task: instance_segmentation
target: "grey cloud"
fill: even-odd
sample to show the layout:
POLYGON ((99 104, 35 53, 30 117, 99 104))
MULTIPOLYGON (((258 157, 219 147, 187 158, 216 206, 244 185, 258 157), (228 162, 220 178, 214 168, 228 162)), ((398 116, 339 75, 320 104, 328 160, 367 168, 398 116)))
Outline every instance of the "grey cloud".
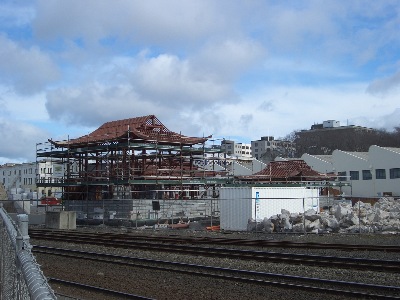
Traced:
POLYGON ((398 72, 393 75, 389 77, 383 79, 379 79, 372 82, 367 88, 367 92, 374 95, 384 95, 391 92, 396 89, 400 88, 400 72, 398 72))
POLYGON ((388 114, 374 117, 375 118, 369 118, 362 116, 356 117, 349 120, 349 124, 352 125, 356 125, 363 126, 371 128, 380 129, 385 129, 389 131, 393 131, 394 127, 399 127, 400 125, 400 108, 396 108, 394 111, 388 114))
POLYGON ((264 101, 257 107, 261 110, 265 111, 270 112, 274 110, 274 105, 272 101, 264 101))
POLYGON ((258 42, 254 40, 246 38, 238 38, 234 39, 225 39, 206 44, 197 54, 192 57, 190 62, 197 73, 214 77, 214 80, 234 80, 242 73, 249 69, 257 66, 262 59, 266 56, 267 52, 265 48, 258 42))
POLYGON ((167 55, 161 55, 141 63, 133 73, 131 83, 142 98, 149 99, 153 102, 164 103, 168 103, 168 105, 178 109, 183 106, 200 108, 205 105, 211 105, 217 102, 223 102, 232 100, 236 97, 228 83, 224 82, 220 79, 216 80, 215 76, 204 74, 199 76, 196 69, 193 69, 189 62, 180 60, 175 56, 167 55))
POLYGON ((134 117, 144 115, 154 114, 158 116, 172 116, 176 117, 179 110, 167 101, 155 101, 137 93, 128 85, 124 85, 108 87, 97 84, 91 84, 73 88, 54 89, 48 92, 46 106, 51 119, 61 121, 65 123, 90 127, 98 125, 108 121, 134 117))
POLYGON ((93 0, 82 1, 78 0, 64 1, 40 1, 37 10, 37 17, 34 23, 34 29, 37 35, 44 39, 56 39, 62 36, 68 39, 82 38, 90 42, 96 42, 108 37, 113 36, 123 39, 131 39, 137 42, 161 44, 186 43, 190 41, 194 43, 200 39, 206 38, 212 30, 222 32, 230 28, 225 22, 225 17, 219 13, 218 5, 213 1, 179 1, 175 0, 169 1, 152 0, 148 1, 118 1, 118 4, 109 1, 93 0))
POLYGON ((42 141, 46 140, 48 138, 48 134, 40 129, 31 125, 20 122, 11 121, 5 120, 0 120, 0 138, 1 142, 0 153, 0 157, 7 158, 9 162, 22 160, 23 161, 35 161, 36 153, 36 143, 42 141))
POLYGON ((396 108, 393 112, 387 115, 382 117, 383 123, 383 127, 389 130, 395 129, 393 128, 396 127, 400 127, 400 108, 396 108))
POLYGON ((242 130, 246 130, 248 129, 250 124, 253 120, 253 115, 251 114, 245 114, 240 116, 240 122, 242 130))
POLYGON ((185 135, 208 135, 217 130, 214 128, 218 123, 218 116, 214 113, 211 105, 192 107, 182 102, 179 108, 176 104, 171 105, 170 101, 155 101, 137 93, 128 85, 120 86, 106 87, 99 84, 91 84, 73 88, 54 89, 48 92, 46 107, 51 119, 76 126, 97 127, 105 122, 122 119, 152 114, 156 115, 166 126, 172 130, 178 131, 182 130, 185 135))
POLYGON ((48 91, 46 106, 48 112, 51 119, 61 121, 67 124, 72 124, 91 127, 112 120, 132 117, 134 115, 143 114, 149 104, 139 101, 134 92, 128 87, 124 86, 104 87, 98 84, 89 84, 74 88, 61 88, 48 91))
POLYGON ((242 124, 246 124, 250 123, 253 119, 253 115, 251 114, 245 114, 240 116, 240 121, 242 124))
POLYGON ((47 55, 42 52, 36 47, 32 47, 28 49, 24 49, 12 41, 0 35, 0 57, 3 57, 0 61, 0 81, 1 83, 13 86, 16 91, 22 94, 28 94, 38 92, 49 83, 55 81, 59 75, 57 67, 47 55))

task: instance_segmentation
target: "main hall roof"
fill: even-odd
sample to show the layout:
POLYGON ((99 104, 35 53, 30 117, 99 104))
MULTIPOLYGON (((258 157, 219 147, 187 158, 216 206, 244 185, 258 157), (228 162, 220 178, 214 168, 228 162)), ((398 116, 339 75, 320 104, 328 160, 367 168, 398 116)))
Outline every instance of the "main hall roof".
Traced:
POLYGON ((78 138, 60 142, 49 140, 52 143, 57 147, 68 147, 73 148, 96 144, 102 144, 108 142, 128 142, 128 140, 131 142, 168 144, 187 145, 192 145, 205 142, 206 140, 212 136, 202 138, 185 136, 171 131, 167 128, 153 115, 132 118, 108 122, 102 125, 97 129, 89 134, 78 138))

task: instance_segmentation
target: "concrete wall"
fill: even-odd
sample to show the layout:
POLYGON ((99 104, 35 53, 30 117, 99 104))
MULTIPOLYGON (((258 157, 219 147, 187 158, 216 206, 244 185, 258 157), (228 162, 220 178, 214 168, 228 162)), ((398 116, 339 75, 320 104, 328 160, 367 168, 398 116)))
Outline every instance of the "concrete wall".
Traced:
POLYGON ((74 211, 67 211, 53 212, 49 211, 47 212, 46 213, 46 218, 45 222, 46 228, 57 229, 76 229, 76 212, 74 211))

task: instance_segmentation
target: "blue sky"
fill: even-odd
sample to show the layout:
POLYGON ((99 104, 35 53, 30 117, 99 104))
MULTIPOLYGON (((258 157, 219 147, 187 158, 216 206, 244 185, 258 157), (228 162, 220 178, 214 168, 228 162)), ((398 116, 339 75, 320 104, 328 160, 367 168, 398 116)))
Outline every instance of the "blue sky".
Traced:
POLYGON ((0 2, 0 163, 35 161, 35 145, 50 138, 57 140, 79 137, 92 131, 105 122, 153 114, 171 130, 190 136, 206 136, 213 134, 214 138, 231 138, 241 142, 248 142, 266 135, 283 137, 295 130, 309 129, 312 124, 330 120, 339 120, 343 126, 349 124, 391 130, 400 124, 400 1, 343 1, 335 0, 317 1, 159 0, 137 1, 133 0, 109 1, 96 0, 44 1, 5 1, 0 2))

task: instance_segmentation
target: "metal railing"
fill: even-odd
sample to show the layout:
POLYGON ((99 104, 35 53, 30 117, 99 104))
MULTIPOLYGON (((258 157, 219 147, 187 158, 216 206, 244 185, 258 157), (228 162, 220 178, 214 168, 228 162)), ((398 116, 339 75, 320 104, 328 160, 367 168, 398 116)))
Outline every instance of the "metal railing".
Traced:
POLYGON ((28 229, 28 216, 24 214, 18 215, 18 225, 14 222, 0 204, 0 296, 0 300, 12 300, 31 299, 38 300, 57 299, 35 259, 31 251, 31 246, 29 242, 28 229))

